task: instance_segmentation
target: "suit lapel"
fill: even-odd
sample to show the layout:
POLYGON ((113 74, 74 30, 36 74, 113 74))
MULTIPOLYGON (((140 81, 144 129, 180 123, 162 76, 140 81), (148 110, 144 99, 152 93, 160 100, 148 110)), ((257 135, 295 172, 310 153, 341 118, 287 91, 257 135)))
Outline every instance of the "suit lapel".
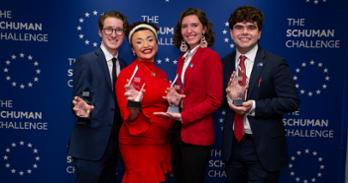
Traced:
POLYGON ((261 74, 265 64, 266 64, 264 58, 264 52, 260 47, 255 58, 254 64, 253 67, 249 81, 249 87, 247 95, 247 98, 249 98, 252 92, 258 85, 259 80, 260 78, 260 74, 261 74))
POLYGON ((227 82, 229 82, 230 77, 231 75, 235 70, 235 66, 236 62, 235 64, 236 56, 236 52, 233 52, 233 53, 229 59, 231 61, 227 63, 229 63, 225 69, 227 69, 229 73, 228 74, 227 82))
POLYGON ((97 64, 100 66, 97 68, 102 68, 101 71, 102 73, 100 74, 104 75, 105 80, 106 78, 107 84, 111 90, 113 90, 111 84, 111 77, 109 73, 109 71, 106 60, 105 61, 105 57, 101 49, 100 48, 96 50, 97 60, 97 64))
POLYGON ((177 70, 178 77, 179 77, 177 81, 178 82, 181 84, 182 83, 181 80, 181 75, 184 63, 184 59, 183 54, 179 57, 178 61, 177 70))
POLYGON ((200 48, 198 48, 196 52, 193 56, 185 72, 184 81, 185 81, 184 83, 184 87, 186 84, 186 88, 187 87, 186 83, 188 83, 188 81, 190 78, 190 76, 193 70, 196 66, 201 58, 203 54, 202 54, 204 51, 204 49, 200 48))

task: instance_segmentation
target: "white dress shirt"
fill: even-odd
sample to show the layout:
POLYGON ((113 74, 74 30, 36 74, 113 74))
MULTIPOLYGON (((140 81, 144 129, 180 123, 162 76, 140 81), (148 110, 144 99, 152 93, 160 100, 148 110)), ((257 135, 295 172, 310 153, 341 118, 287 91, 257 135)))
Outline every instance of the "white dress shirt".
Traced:
MULTIPOLYGON (((111 81, 112 82, 113 78, 112 80, 112 58, 116 57, 115 58, 117 59, 116 64, 116 72, 117 76, 119 75, 120 71, 120 65, 118 59, 118 51, 114 57, 106 48, 103 43, 100 46, 101 49, 105 56, 105 59, 107 63, 109 71, 109 74, 111 81)), ((114 83, 112 83, 110 83, 112 84, 114 83)))
POLYGON ((183 56, 185 59, 184 58, 184 63, 181 74, 180 79, 181 79, 181 83, 184 84, 184 79, 185 73, 191 61, 193 56, 196 52, 199 46, 198 44, 196 47, 191 50, 187 51, 183 56))
MULTIPOLYGON (((240 55, 242 55, 246 56, 245 64, 246 68, 246 73, 248 81, 249 84, 249 81, 254 63, 258 48, 258 45, 255 45, 250 51, 245 54, 241 54, 237 49, 236 56, 235 65, 235 69, 238 73, 239 59, 240 55)), ((251 110, 245 115, 244 116, 243 122, 244 124, 244 132, 247 134, 252 134, 249 121, 247 117, 247 115, 254 115, 255 107, 256 109, 256 104, 254 100, 253 99, 253 104, 251 110)))

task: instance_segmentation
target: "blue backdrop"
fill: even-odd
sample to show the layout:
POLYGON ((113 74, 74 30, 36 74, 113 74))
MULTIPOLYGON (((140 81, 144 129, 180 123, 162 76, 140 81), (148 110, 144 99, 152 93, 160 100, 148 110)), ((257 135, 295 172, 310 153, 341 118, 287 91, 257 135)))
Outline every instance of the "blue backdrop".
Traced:
MULTIPOLYGON (((197 7, 204 10, 214 25, 216 43, 213 48, 223 57, 234 49, 234 44, 231 40, 226 22, 231 12, 239 5, 254 5, 263 11, 265 19, 261 42, 261 46, 287 58, 301 97, 301 106, 299 111, 286 115, 283 121, 288 139, 290 159, 289 165, 282 173, 281 182, 288 183, 303 182, 340 183, 344 181, 348 110, 348 59, 347 34, 348 18, 346 9, 348 1, 319 0, 275 1, 247 0, 214 0, 188 1, 168 0, 102 0, 48 1, 44 0, 28 1, 11 0, 1 2, 0 9, 0 170, 1 182, 7 183, 20 182, 50 183, 73 182, 74 169, 71 164, 71 160, 66 153, 66 147, 74 122, 71 107, 72 68, 77 56, 94 49, 101 43, 97 34, 97 18, 102 12, 112 9, 120 11, 127 15, 130 21, 145 20, 155 23, 160 27, 159 37, 160 47, 155 63, 167 72, 173 78, 179 51, 171 45, 175 25, 180 12, 189 7, 197 7)), ((221 134, 224 111, 219 111, 215 114, 217 138, 215 147, 212 151, 206 176, 206 182, 214 183, 223 182, 226 176, 223 170, 223 164, 220 159, 221 153, 221 134)), ((121 49, 121 55, 130 62, 134 59, 126 40, 121 49)))

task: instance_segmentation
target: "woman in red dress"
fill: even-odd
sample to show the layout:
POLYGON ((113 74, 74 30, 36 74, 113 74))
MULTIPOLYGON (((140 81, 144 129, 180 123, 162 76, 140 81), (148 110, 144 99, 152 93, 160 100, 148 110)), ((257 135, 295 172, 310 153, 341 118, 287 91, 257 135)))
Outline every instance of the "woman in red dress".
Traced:
POLYGON ((157 29, 154 25, 144 22, 137 22, 131 26, 128 33, 129 41, 133 51, 137 57, 135 61, 123 70, 118 76, 116 88, 116 92, 118 103, 123 121, 119 135, 119 141, 121 156, 124 163, 125 171, 122 179, 122 183, 158 183, 166 181, 166 174, 171 171, 171 151, 169 143, 169 130, 174 122, 167 118, 154 115, 153 112, 166 111, 168 106, 167 101, 161 96, 165 96, 165 91, 169 86, 166 73, 154 65, 154 57, 158 50, 157 29))

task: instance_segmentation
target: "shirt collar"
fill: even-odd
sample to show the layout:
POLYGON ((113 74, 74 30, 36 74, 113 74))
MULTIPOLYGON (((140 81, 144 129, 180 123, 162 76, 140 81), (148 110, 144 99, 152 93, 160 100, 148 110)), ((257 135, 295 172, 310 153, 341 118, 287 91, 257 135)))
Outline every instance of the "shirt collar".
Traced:
POLYGON ((187 51, 183 56, 185 58, 187 57, 185 56, 191 55, 189 56, 193 56, 196 51, 199 47, 201 45, 198 45, 192 49, 187 51))
POLYGON ((255 60, 258 48, 258 47, 257 43, 252 49, 245 54, 241 54, 237 49, 236 57, 236 61, 238 61, 240 56, 241 55, 245 55, 249 61, 254 62, 255 60))
POLYGON ((101 43, 100 47, 102 51, 104 54, 106 61, 110 61, 111 59, 115 57, 116 58, 118 58, 118 51, 114 57, 109 51, 108 51, 103 43, 101 43))

